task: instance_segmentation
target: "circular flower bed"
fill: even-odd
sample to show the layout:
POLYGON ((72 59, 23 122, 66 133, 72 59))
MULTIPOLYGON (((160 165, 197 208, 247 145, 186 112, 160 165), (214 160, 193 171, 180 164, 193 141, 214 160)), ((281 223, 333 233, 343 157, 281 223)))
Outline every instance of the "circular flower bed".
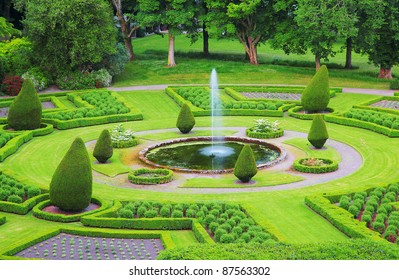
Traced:
POLYGON ((295 170, 306 173, 314 173, 318 174, 332 172, 337 170, 338 168, 338 162, 329 159, 317 158, 303 158, 296 160, 293 165, 294 170, 295 170))
POLYGON ((128 176, 129 181, 134 184, 146 185, 159 184, 163 184, 172 181, 173 177, 173 171, 168 169, 152 169, 143 168, 132 171, 128 176))
POLYGON ((272 138, 276 138, 280 137, 284 135, 284 130, 279 127, 279 125, 278 121, 272 122, 266 119, 259 119, 255 120, 254 126, 246 130, 246 133, 248 137, 254 138, 267 139, 272 138))
POLYGON ((134 132, 128 129, 125 129, 122 124, 120 124, 113 128, 111 132, 111 136, 112 144, 113 148, 126 148, 138 145, 139 141, 134 135, 134 132))

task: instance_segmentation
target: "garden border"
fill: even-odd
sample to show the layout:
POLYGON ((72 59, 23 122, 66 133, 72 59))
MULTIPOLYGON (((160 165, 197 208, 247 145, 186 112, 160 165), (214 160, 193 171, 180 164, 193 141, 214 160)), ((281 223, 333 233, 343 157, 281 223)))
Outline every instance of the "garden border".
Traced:
POLYGON ((325 162, 329 162, 328 165, 324 166, 307 166, 300 163, 304 160, 309 159, 311 159, 308 157, 306 158, 300 158, 294 161, 293 165, 293 169, 300 172, 306 173, 310 173, 319 174, 333 172, 337 170, 338 170, 338 162, 331 159, 321 158, 317 158, 317 159, 325 161, 325 162))
POLYGON ((335 115, 339 113, 337 112, 335 112, 333 108, 326 108, 326 112, 307 114, 302 114, 296 113, 303 110, 303 107, 301 106, 297 106, 288 110, 288 115, 291 117, 303 120, 313 120, 314 116, 320 114, 324 116, 331 115, 335 115))
POLYGON ((253 128, 249 128, 247 129, 246 130, 246 135, 251 138, 264 139, 270 139, 282 137, 284 134, 284 129, 280 128, 277 131, 273 132, 253 132, 251 129, 253 128))
POLYGON ((173 180, 173 171, 168 169, 159 168, 155 169, 142 168, 131 171, 128 176, 128 180, 132 183, 141 185, 142 184, 149 185, 158 184, 162 184, 170 182, 173 180), (151 178, 137 176, 143 174, 158 174, 162 176, 151 178))

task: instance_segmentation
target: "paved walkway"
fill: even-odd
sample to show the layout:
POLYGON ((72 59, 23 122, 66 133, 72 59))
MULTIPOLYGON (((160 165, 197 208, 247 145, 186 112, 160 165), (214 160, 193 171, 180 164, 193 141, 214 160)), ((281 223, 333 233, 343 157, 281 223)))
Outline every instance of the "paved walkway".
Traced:
MULTIPOLYGON (((128 182, 126 174, 119 175, 113 178, 94 172, 94 180, 99 183, 105 184, 117 187, 130 188, 160 192, 191 193, 196 193, 200 194, 209 193, 215 194, 217 193, 258 192, 296 189, 314 185, 331 181, 347 176, 354 173, 362 166, 363 162, 362 158, 358 152, 353 148, 341 142, 330 140, 325 144, 335 149, 341 156, 342 160, 339 165, 339 169, 334 172, 322 174, 310 174, 294 171, 291 167, 295 158, 292 152, 299 152, 299 149, 283 143, 285 140, 296 138, 307 138, 307 134, 293 131, 285 131, 285 136, 275 139, 268 139, 267 142, 278 145, 287 151, 287 156, 285 160, 278 164, 266 169, 270 170, 288 173, 294 175, 304 177, 303 181, 275 186, 239 188, 180 188, 179 186, 187 179, 198 177, 199 175, 195 173, 178 173, 178 179, 167 184, 157 185, 135 185, 128 182)), ((245 127, 223 127, 223 129, 239 131, 233 136, 245 137, 245 127)), ((136 132, 137 136, 145 134, 153 134, 177 130, 175 129, 163 129, 159 130, 155 130, 136 132)), ((208 175, 200 174, 204 178, 216 178, 221 175, 208 175)), ((150 141, 143 144, 143 148, 154 143, 163 141, 150 141)), ((201 127, 194 130, 212 129, 210 127, 201 127)), ((137 168, 140 166, 131 166, 137 168)))

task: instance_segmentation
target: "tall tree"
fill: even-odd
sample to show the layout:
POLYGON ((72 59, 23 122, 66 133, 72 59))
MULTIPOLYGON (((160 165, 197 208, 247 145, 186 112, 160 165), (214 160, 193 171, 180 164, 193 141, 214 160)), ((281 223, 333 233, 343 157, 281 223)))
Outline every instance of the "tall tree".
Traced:
POLYGON ((169 39, 168 64, 171 67, 176 66, 175 58, 174 54, 175 50, 175 36, 192 27, 195 23, 195 17, 197 6, 194 0, 139 0, 139 7, 138 18, 141 25, 150 27, 164 25, 169 39))
POLYGON ((26 14, 23 22, 29 39, 32 43, 34 51, 42 68, 55 76, 75 69, 79 69, 83 70, 93 64, 101 61, 105 55, 115 52, 116 38, 116 28, 113 21, 113 15, 111 7, 106 0, 53 0, 51 1, 45 0, 26 1, 26 14))
POLYGON ((275 14, 273 7, 275 1, 259 0, 205 0, 208 8, 209 20, 212 23, 211 32, 221 37, 224 36, 233 36, 239 39, 244 47, 251 64, 257 65, 258 61, 257 48, 260 43, 264 43, 272 37, 277 16, 275 14))
POLYGON ((134 23, 135 18, 134 15, 134 8, 137 4, 136 1, 123 0, 110 0, 113 6, 120 25, 121 30, 125 46, 128 52, 130 61, 134 60, 135 55, 134 54, 133 46, 132 42, 132 38, 134 35, 136 30, 140 29, 140 25, 134 23), (130 12, 126 12, 127 9, 130 12))
POLYGON ((356 16, 350 13, 345 0, 300 0, 296 1, 279 1, 278 10, 286 10, 286 22, 280 25, 274 41, 274 46, 282 48, 287 53, 293 53, 304 54, 309 50, 314 54, 315 58, 316 70, 320 68, 322 58, 328 60, 329 56, 334 56, 336 52, 333 45, 341 38, 348 38, 354 35, 356 32, 355 24, 357 20, 356 16))
POLYGON ((0 17, 0 37, 10 37, 11 35, 15 35, 20 34, 20 31, 16 29, 13 28, 13 24, 7 22, 6 18, 2 17, 0 17))

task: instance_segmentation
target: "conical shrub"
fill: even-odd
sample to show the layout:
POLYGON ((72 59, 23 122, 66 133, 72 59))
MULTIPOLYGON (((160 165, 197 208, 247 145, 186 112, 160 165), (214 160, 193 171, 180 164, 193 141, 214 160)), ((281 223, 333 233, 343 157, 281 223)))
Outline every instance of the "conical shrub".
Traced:
POLYGON ((177 119, 176 126, 182 133, 187 133, 191 131, 195 124, 195 119, 193 114, 189 106, 188 107, 188 103, 184 103, 181 108, 180 112, 177 119))
POLYGON ((93 152, 93 156, 101 163, 105 163, 108 159, 112 157, 113 153, 113 149, 111 137, 109 130, 105 129, 106 130, 103 130, 99 137, 97 141, 93 152))
POLYGON ((315 148, 320 149, 323 147, 328 138, 328 133, 324 119, 322 115, 315 115, 309 132, 308 135, 308 140, 315 148))
POLYGON ((247 144, 245 144, 241 151, 237 160, 235 164, 234 171, 234 175, 241 181, 245 183, 250 181, 252 177, 256 175, 257 173, 257 167, 255 158, 251 147, 247 144))
POLYGON ((10 106, 7 119, 9 127, 15 130, 32 130, 40 128, 41 124, 42 110, 42 105, 40 101, 34 85, 31 80, 25 79, 22 86, 21 90, 18 95, 10 106))
POLYGON ((92 171, 89 156, 82 138, 76 138, 55 171, 50 184, 50 202, 54 205, 65 211, 80 211, 86 208, 90 204, 92 192, 92 171))
POLYGON ((301 101, 303 107, 305 111, 312 112, 319 112, 324 111, 327 107, 330 99, 329 88, 329 76, 327 67, 324 64, 317 72, 313 77, 305 89, 302 94, 301 101))

